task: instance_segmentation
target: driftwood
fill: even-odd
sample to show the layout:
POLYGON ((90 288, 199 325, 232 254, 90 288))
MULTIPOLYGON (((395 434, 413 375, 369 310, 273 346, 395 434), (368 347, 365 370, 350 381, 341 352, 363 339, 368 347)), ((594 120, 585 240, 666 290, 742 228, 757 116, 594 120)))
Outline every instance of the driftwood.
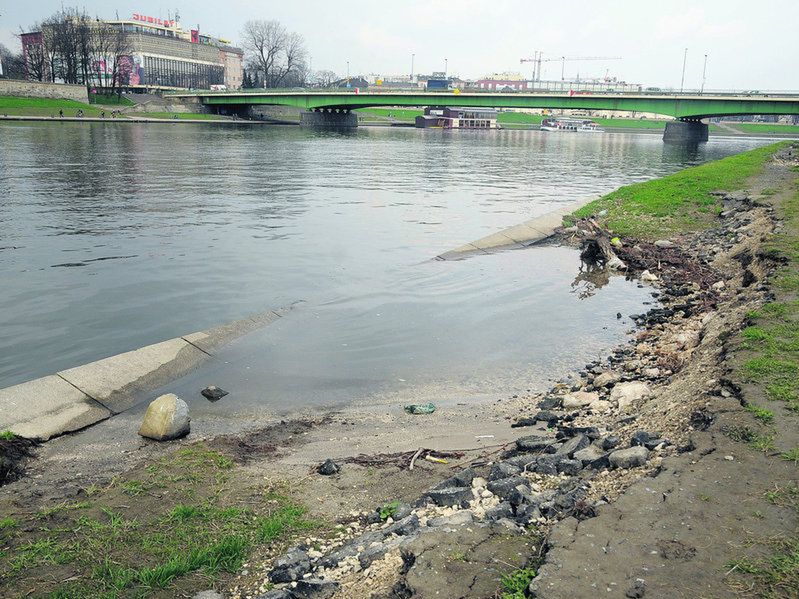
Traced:
POLYGON ((580 221, 576 224, 582 238, 580 258, 586 265, 598 265, 607 266, 615 270, 622 270, 626 269, 626 265, 616 254, 608 234, 598 225, 594 219, 587 218, 580 221))
POLYGON ((404 452, 376 454, 370 455, 361 454, 357 456, 346 458, 342 460, 344 462, 359 465, 366 467, 383 467, 394 466, 400 469, 409 469, 411 459, 415 462, 423 453, 425 458, 428 456, 435 458, 460 458, 464 456, 464 452, 458 451, 439 451, 422 448, 420 450, 404 452))

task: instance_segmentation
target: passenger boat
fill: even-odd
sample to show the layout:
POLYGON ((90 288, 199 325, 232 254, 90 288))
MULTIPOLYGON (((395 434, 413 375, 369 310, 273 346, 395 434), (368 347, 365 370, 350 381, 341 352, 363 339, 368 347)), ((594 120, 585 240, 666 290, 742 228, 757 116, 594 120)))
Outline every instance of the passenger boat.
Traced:
POLYGON ((562 131, 585 132, 604 132, 604 129, 600 128, 597 124, 589 120, 562 118, 544 118, 541 123, 540 130, 545 131, 562 131))

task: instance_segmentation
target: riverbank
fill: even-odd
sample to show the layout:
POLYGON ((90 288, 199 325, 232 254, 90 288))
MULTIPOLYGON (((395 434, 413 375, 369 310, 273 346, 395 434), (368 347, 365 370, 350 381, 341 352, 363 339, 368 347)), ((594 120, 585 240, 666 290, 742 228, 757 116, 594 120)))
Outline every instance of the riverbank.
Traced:
MULTIPOLYGON (((318 597, 433 596, 445 586, 455 596, 484 597, 502 589, 523 596, 531 578, 540 597, 595 596, 597 584, 607 584, 608 596, 667 596, 676 588, 691 597, 710 587, 715 596, 731 596, 723 560, 735 549, 733 527, 758 527, 764 539, 790 522, 792 462, 770 453, 764 413, 743 407, 734 385, 729 384, 727 356, 745 317, 779 319, 792 314, 782 308, 761 308, 769 291, 764 282, 778 253, 759 251, 773 228, 772 202, 781 207, 796 191, 796 167, 790 155, 760 171, 772 150, 711 165, 613 194, 578 216, 596 215, 602 224, 624 222, 633 205, 642 215, 659 207, 645 200, 653 184, 663 198, 688 197, 675 211, 659 209, 642 235, 661 244, 621 236, 618 253, 632 275, 652 286, 661 306, 631 319, 638 325, 634 341, 547 391, 478 406, 444 405, 431 415, 407 415, 398 405, 346 411, 265 425, 245 434, 178 442, 179 450, 136 439, 137 416, 124 414, 77 435, 57 439, 38 449, 38 459, 28 464, 29 476, 0 491, 5 574, 0 582, 5 594, 69 596, 100 595, 192 596, 193 591, 213 586, 231 596, 252 596, 308 572, 343 585, 315 582, 318 597), (330 457, 342 468, 337 474, 322 477, 314 468, 330 457), (689 537, 714 533, 714 551, 689 537), (745 183, 748 193, 708 194, 745 183), (715 511, 726 514, 723 526, 708 526, 715 511), (736 178, 742 164, 751 164, 748 181, 736 178), (274 558, 296 544, 300 549, 277 563, 274 558), (662 535, 654 523, 676 519, 662 535), (689 529, 678 520, 695 508, 689 529), (657 239, 660 229, 671 231, 671 240, 657 239), (729 492, 737 482, 749 496, 729 492)), ((791 345, 782 343, 785 322, 764 320, 747 338, 777 364, 755 362, 749 368, 772 393, 790 400, 791 345)), ((734 581, 769 580, 767 568, 742 540, 734 581)), ((592 269, 582 278, 585 294, 606 282, 610 272, 592 269)), ((794 438, 775 431, 772 446, 789 455, 794 438)), ((795 274, 778 274, 787 294, 795 292, 795 274)), ((562 243, 579 242, 578 229, 563 230, 562 243)), ((792 249, 793 237, 778 238, 773 250, 792 249)), ((785 221, 785 233, 795 234, 795 222, 785 221)), ((288 597, 289 591, 275 590, 270 597, 288 597)))

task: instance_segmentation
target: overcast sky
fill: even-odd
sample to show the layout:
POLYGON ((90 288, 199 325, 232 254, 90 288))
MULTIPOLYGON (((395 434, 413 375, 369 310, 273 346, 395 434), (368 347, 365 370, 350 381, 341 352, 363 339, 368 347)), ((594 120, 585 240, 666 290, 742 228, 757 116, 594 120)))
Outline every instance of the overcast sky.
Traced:
MULTIPOLYGON (((203 32, 238 41, 243 23, 249 19, 276 19, 305 37, 314 69, 329 69, 344 75, 349 60, 351 74, 409 74, 411 67, 411 55, 415 53, 415 73, 444 70, 444 60, 448 58, 449 73, 472 79, 496 72, 531 72, 531 67, 518 61, 541 49, 546 56, 620 56, 623 60, 570 62, 566 68, 567 78, 578 73, 585 77, 611 75, 627 81, 652 86, 680 86, 684 48, 688 49, 685 87, 699 87, 705 53, 709 54, 706 89, 799 90, 799 41, 796 0, 762 0, 756 3, 739 0, 612 0, 543 2, 532 0, 402 0, 398 1, 354 0, 296 0, 292 2, 266 2, 262 0, 80 0, 74 3, 101 18, 127 17, 136 12, 164 18, 178 8, 184 29, 199 24, 203 32)), ((61 0, 0 0, 0 43, 16 49, 19 43, 13 34, 61 8, 61 0)), ((549 62, 544 67, 543 77, 560 79, 560 62, 549 62)))

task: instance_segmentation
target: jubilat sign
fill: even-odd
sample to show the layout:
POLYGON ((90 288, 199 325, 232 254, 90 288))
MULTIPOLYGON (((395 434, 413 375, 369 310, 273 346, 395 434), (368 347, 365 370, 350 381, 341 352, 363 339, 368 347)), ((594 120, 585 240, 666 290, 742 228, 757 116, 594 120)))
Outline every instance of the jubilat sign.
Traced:
POLYGON ((156 25, 167 27, 176 27, 176 20, 166 20, 140 14, 134 13, 132 17, 133 20, 156 25))

